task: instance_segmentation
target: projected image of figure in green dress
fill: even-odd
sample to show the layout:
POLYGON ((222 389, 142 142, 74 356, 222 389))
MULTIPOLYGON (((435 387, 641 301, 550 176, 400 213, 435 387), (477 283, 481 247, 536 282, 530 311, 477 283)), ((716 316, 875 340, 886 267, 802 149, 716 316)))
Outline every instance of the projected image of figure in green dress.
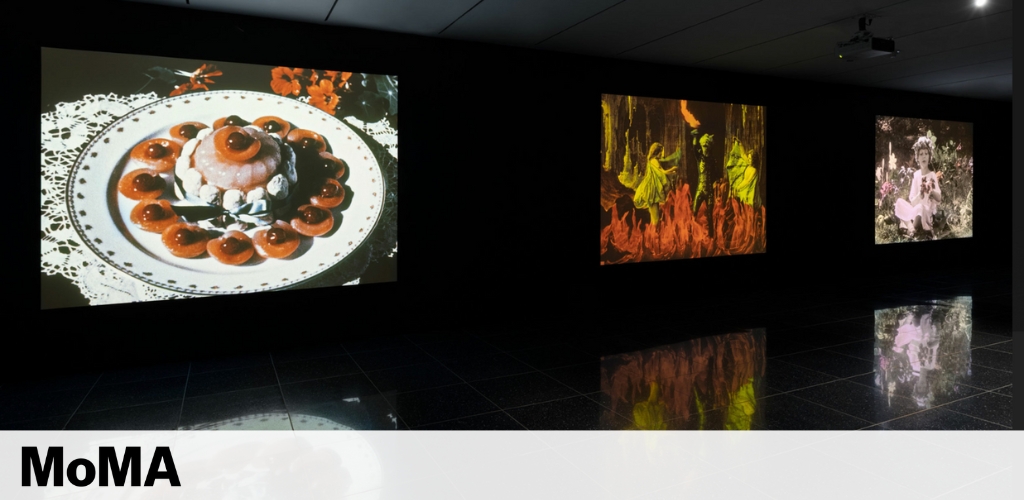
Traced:
POLYGON ((730 195, 747 205, 760 206, 759 192, 757 188, 758 178, 757 169, 752 166, 752 154, 748 153, 740 141, 736 138, 728 157, 725 170, 728 177, 730 195))
POLYGON ((656 142, 651 145, 647 158, 647 169, 645 174, 639 182, 634 195, 634 205, 639 209, 645 209, 649 211, 652 225, 657 225, 660 220, 660 205, 665 202, 669 184, 669 176, 677 171, 681 152, 677 150, 674 154, 668 157, 664 157, 664 148, 662 144, 656 142), (668 165, 674 165, 667 169, 663 168, 668 165))

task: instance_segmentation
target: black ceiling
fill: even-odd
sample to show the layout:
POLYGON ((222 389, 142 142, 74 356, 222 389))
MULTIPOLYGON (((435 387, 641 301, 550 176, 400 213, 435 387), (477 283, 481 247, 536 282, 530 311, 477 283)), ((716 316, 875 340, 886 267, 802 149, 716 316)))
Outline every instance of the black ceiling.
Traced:
POLYGON ((986 5, 977 7, 972 0, 461 0, 139 0, 145 2, 334 25, 347 26, 642 61, 827 82, 835 82, 957 96, 1008 101, 1012 99, 1012 0, 988 0, 986 5), (900 55, 849 62, 836 58, 835 43, 848 40, 858 31, 858 19, 866 15, 873 17, 869 30, 877 37, 893 37, 900 55))

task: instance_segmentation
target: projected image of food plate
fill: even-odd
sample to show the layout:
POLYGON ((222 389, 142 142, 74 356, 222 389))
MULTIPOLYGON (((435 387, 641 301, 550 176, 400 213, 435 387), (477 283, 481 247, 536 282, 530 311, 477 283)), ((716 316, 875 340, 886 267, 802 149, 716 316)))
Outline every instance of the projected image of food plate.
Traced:
POLYGON ((973 237, 973 123, 886 116, 876 116, 875 168, 875 244, 883 244, 973 237))
POLYGON ((397 175, 397 77, 328 70, 250 65, 46 49, 43 59, 43 151, 54 151, 57 161, 43 161, 43 223, 64 218, 73 229, 69 254, 43 245, 42 272, 64 274, 68 267, 82 271, 69 277, 93 304, 207 295, 247 293, 306 285, 327 286, 358 282, 376 256, 368 246, 397 246, 394 217, 395 193, 389 191, 389 176, 397 175), (56 82, 48 80, 56 63, 71 58, 95 61, 97 75, 56 82), (76 262, 53 263, 55 254, 76 262), (388 232, 392 242, 372 237, 388 232))
POLYGON ((762 106, 667 99, 606 94, 602 96, 603 130, 601 153, 601 265, 762 253, 766 251, 766 212, 765 111, 762 106))

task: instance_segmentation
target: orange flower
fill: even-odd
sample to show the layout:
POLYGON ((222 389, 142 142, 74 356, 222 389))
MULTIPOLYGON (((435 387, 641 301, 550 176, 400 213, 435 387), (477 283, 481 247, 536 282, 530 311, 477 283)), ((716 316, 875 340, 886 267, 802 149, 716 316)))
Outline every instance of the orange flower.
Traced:
POLYGON ((190 81, 180 85, 175 86, 174 90, 169 93, 170 98, 175 96, 180 95, 190 90, 192 85, 190 81))
POLYGON ((325 78, 329 78, 333 82, 337 82, 339 87, 343 85, 351 76, 352 74, 351 72, 347 72, 331 71, 326 70, 323 72, 325 78), (340 77, 340 81, 336 80, 340 77))
POLYGON ((209 90, 208 84, 215 83, 212 77, 224 74, 213 65, 204 64, 192 73, 188 82, 176 86, 169 95, 172 97, 196 90, 209 90))
POLYGON ((301 91, 301 84, 299 80, 305 70, 299 68, 293 69, 282 67, 277 67, 272 70, 272 77, 271 86, 273 91, 278 94, 284 96, 292 95, 298 96, 301 91))
POLYGON ((175 89, 170 92, 169 95, 171 97, 179 95, 195 90, 210 90, 205 84, 201 83, 195 83, 191 81, 176 86, 175 89))
POLYGON ((215 76, 221 76, 223 73, 217 69, 215 65, 209 64, 210 65, 204 64, 194 72, 190 78, 191 83, 195 85, 210 83, 215 83, 211 78, 215 76))
POLYGON ((337 105, 340 101, 340 97, 336 95, 333 83, 329 80, 325 79, 320 79, 318 85, 310 86, 306 89, 310 96, 309 104, 314 106, 334 116, 337 105))

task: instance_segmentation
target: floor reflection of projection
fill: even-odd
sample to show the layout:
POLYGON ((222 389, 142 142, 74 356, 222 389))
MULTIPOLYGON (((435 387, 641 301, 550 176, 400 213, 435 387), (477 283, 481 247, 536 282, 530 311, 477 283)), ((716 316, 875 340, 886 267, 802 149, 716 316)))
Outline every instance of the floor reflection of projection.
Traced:
MULTIPOLYGON (((371 500, 379 499, 387 486, 385 472, 395 461, 389 461, 381 448, 365 432, 317 432, 274 433, 258 432, 237 432, 228 437, 212 438, 205 432, 177 434, 174 455, 176 467, 181 477, 190 479, 182 482, 180 498, 355 498, 371 500)), ((259 431, 264 418, 272 417, 288 419, 287 413, 269 413, 260 415, 251 415, 225 421, 226 428, 259 431)), ((331 425, 329 421, 313 417, 308 421, 331 425)))
POLYGON ((958 297, 951 300, 937 300, 922 304, 875 310, 875 385, 889 396, 899 396, 912 399, 920 408, 925 409, 963 397, 965 392, 975 391, 970 386, 971 375, 971 297, 958 297))
POLYGON ((332 402, 323 403, 302 413, 271 412, 246 415, 210 422, 184 426, 180 430, 293 430, 297 431, 316 430, 397 430, 398 420, 394 413, 372 412, 362 404, 360 398, 354 397, 332 402), (316 415, 331 415, 333 418, 316 415))
POLYGON ((660 430, 696 430, 700 429, 745 430, 757 427, 761 416, 756 401, 763 396, 763 381, 765 366, 765 337, 763 329, 700 338, 677 344, 606 357, 601 359, 601 387, 612 412, 605 417, 613 421, 615 414, 632 417, 631 429, 660 430))
POLYGON ((296 415, 292 417, 283 412, 268 413, 247 415, 223 420, 189 426, 181 430, 292 430, 356 430, 351 427, 323 418, 304 415, 296 415))

